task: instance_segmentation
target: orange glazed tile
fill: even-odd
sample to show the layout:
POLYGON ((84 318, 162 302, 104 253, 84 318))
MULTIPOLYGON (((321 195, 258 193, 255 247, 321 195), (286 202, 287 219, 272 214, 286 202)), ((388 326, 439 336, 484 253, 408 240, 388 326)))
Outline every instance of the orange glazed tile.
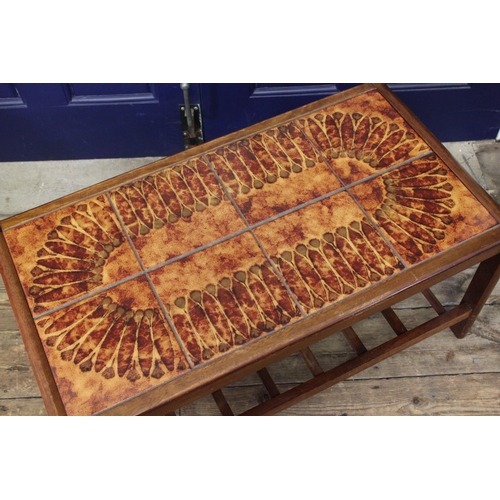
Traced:
POLYGON ((300 312, 268 262, 251 234, 245 233, 231 239, 165 266, 150 273, 152 281, 171 318, 174 325, 194 365, 216 357, 263 334, 269 333, 294 320, 300 316, 300 312))
POLYGON ((144 265, 149 268, 244 228, 244 222, 225 195, 220 185, 204 160, 200 158, 195 158, 186 163, 178 165, 121 187, 111 192, 111 198, 122 219, 144 265))
POLYGON ((90 298, 48 315, 35 322, 67 413, 71 415, 89 415, 100 411, 158 384, 178 376, 189 368, 187 361, 163 315, 150 287, 145 277, 139 277, 90 298))
POLYGON ((318 154, 294 122, 290 122, 220 148, 206 155, 249 223, 253 224, 263 220, 340 188, 341 184, 327 164, 318 154))
POLYGON ((429 150, 427 145, 378 91, 374 90, 298 119, 299 124, 306 134, 330 163, 335 171, 345 184, 350 184, 377 172, 407 160, 429 150))
POLYGON ((403 267, 381 236, 368 221, 361 210, 347 193, 343 192, 308 206, 255 229, 256 235, 306 312, 309 313, 334 302, 390 275, 403 267))
POLYGON ((5 231, 5 237, 28 301, 29 306, 35 315, 61 305, 84 295, 89 292, 141 272, 141 267, 134 254, 106 197, 102 195, 77 204, 67 207, 5 231))
POLYGON ((385 233, 396 249, 409 264, 416 263, 447 249, 497 224, 495 220, 453 173, 433 154, 432 154, 349 189, 385 233))

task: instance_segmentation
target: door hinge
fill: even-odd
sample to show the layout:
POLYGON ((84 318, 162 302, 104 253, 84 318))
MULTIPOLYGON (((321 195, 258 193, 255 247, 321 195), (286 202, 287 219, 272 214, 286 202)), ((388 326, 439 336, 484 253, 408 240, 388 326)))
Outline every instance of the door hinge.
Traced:
POLYGON ((179 106, 179 110, 185 149, 187 149, 203 143, 203 136, 201 110, 199 104, 191 104, 189 96, 189 84, 181 84, 180 86, 184 95, 184 104, 179 106))

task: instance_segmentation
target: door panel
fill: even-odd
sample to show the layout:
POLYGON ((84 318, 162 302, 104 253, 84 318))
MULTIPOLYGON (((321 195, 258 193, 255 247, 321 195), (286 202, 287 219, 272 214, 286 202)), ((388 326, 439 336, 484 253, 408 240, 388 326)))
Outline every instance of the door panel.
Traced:
POLYGON ((0 108, 15 107, 20 107, 24 106, 24 102, 19 96, 17 90, 13 84, 0 83, 0 108))
POLYGON ((494 139, 500 127, 500 84, 485 84, 474 83, 470 84, 395 84, 389 85, 401 99, 436 136, 443 142, 494 139))
MULTIPOLYGON (((70 98, 69 105, 128 103, 132 104, 141 103, 158 103, 157 86, 153 84, 67 84, 66 90, 70 98)), ((181 97, 177 91, 178 97, 181 97)))
MULTIPOLYGON (((166 156, 183 150, 184 146, 179 111, 179 107, 183 102, 183 95, 178 84, 140 84, 3 84, 0 88, 0 161, 27 161, 154 156, 166 156)), ((192 83, 190 90, 191 104, 199 104, 200 98, 198 85, 192 83)))

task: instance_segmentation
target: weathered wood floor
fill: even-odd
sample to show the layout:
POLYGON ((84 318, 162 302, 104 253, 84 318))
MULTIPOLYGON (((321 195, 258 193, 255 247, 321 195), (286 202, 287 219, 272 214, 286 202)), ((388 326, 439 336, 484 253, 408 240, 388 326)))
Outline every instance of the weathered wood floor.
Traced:
MULTIPOLYGON (((497 286, 468 336, 462 340, 456 339, 450 330, 446 330, 367 370, 281 413, 287 415, 500 415, 500 286, 497 286)), ((45 411, 3 283, 0 280, 0 415, 44 415, 45 411)), ((248 401, 255 402, 267 397, 265 391, 257 376, 249 376, 223 391, 236 414, 248 408, 248 401)), ((281 391, 310 377, 309 371, 299 356, 293 356, 268 368, 281 391)), ((347 342, 338 334, 311 348, 323 367, 327 369, 349 358, 352 354, 347 342)), ((499 168, 500 148, 495 144, 488 144, 486 150, 478 151, 477 158, 481 161, 481 152, 485 161, 480 172, 481 182, 493 196, 498 197, 499 175, 492 166, 499 168)), ((408 328, 435 315, 422 296, 416 296, 394 307, 398 314, 408 328)), ((359 324, 355 329, 367 347, 372 347, 393 336, 381 316, 376 315, 359 324)), ((432 289, 445 307, 458 303, 472 275, 471 269, 432 289)), ((214 400, 210 396, 179 410, 180 415, 219 415, 214 400)), ((472 160, 464 155, 463 160, 470 165, 472 160)), ((458 158, 461 151, 454 153, 458 158)))

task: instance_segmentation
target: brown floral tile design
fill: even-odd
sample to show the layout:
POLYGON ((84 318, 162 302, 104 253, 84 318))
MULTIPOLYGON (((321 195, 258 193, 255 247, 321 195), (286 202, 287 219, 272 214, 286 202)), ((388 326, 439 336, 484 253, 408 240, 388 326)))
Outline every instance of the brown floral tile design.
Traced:
POLYGON ((35 322, 63 401, 68 414, 74 415, 95 413, 153 386, 177 376, 189 368, 187 361, 169 326, 165 319, 145 277, 139 277, 95 296, 48 315, 35 322))
POLYGON ((111 198, 122 219, 144 265, 149 268, 244 228, 244 222, 225 195, 220 185, 204 160, 198 157, 186 163, 178 165, 121 187, 111 192, 111 198))
POLYGON ((54 212, 11 229, 6 230, 4 234, 31 309, 35 315, 54 308, 94 290, 140 272, 141 268, 106 197, 102 195, 54 212))
POLYGON ((253 339, 273 331, 301 316, 297 307, 250 233, 245 233, 149 273, 152 281, 173 322, 176 329, 194 365, 216 357, 253 339))
POLYGON ((309 313, 334 302, 390 275, 403 267, 382 237, 368 221, 361 210, 347 193, 343 192, 322 201, 315 203, 255 229, 256 235, 306 312, 309 313))
POLYGON ((298 119, 298 123, 318 149, 329 161, 335 171, 345 184, 351 184, 376 172, 407 160, 429 150, 427 145, 378 91, 374 90, 298 119))
POLYGON ((325 162, 318 154, 294 122, 290 122, 228 145, 206 155, 249 223, 253 224, 342 187, 340 182, 325 162))
POLYGON ((391 242, 407 263, 414 264, 449 248, 495 225, 496 221, 461 182, 435 155, 432 154, 349 189, 385 233, 391 242))

